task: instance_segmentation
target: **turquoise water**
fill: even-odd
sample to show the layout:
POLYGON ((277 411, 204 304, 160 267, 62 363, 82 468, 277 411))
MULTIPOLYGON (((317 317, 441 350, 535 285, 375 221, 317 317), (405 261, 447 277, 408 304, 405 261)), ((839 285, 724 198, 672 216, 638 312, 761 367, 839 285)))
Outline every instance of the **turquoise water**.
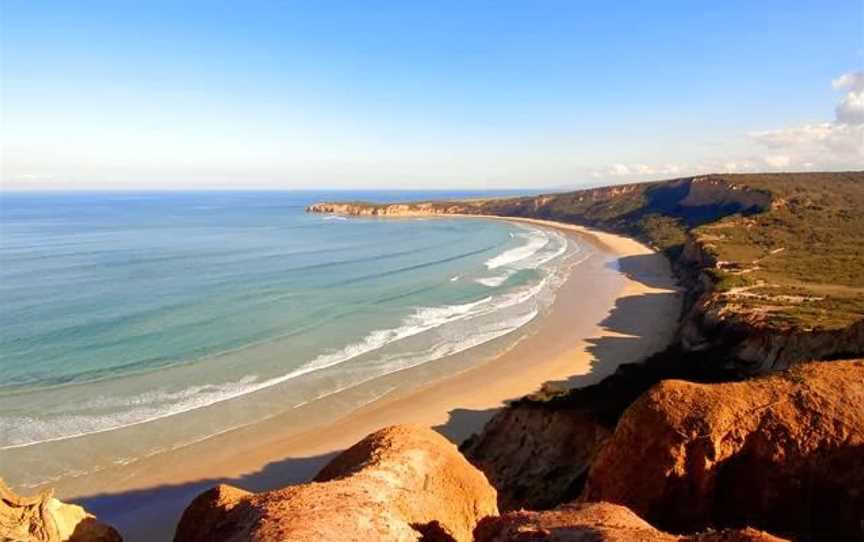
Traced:
MULTIPOLYGON (((6 477, 24 487, 86 472, 97 463, 130 461, 283 413, 388 374, 439 360, 517 333, 548 306, 560 277, 560 266, 580 248, 556 232, 501 221, 477 219, 349 219, 304 213, 305 205, 323 199, 426 199, 430 193, 287 193, 5 194, 0 201, 0 454, 6 477)), ((469 194, 438 194, 433 197, 462 197, 469 194)))

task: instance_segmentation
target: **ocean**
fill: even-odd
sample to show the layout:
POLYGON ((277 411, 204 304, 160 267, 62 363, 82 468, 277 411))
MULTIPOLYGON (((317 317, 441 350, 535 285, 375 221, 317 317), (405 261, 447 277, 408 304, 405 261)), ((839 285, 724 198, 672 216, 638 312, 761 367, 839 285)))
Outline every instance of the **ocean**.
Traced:
MULTIPOLYGON (((311 407, 341 415, 394 391, 392 381, 384 388, 364 385, 364 394, 348 393, 363 384, 418 366, 433 368, 448 358, 466 366, 511 346, 550 305, 569 265, 578 259, 582 247, 560 233, 534 226, 490 219, 440 218, 348 218, 304 213, 305 206, 322 199, 388 201, 487 196, 491 193, 439 192, 190 192, 186 193, 7 193, 0 196, 0 457, 3 477, 16 488, 38 487, 176 449, 243 426, 311 407)), ((405 380, 401 387, 421 384, 405 380)))

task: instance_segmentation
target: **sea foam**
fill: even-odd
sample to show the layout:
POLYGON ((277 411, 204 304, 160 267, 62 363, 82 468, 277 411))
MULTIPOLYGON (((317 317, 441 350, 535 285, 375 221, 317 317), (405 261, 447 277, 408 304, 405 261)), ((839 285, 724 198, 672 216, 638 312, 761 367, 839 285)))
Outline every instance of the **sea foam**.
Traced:
POLYGON ((485 264, 486 268, 492 270, 504 266, 512 264, 530 257, 545 246, 550 242, 550 236, 541 230, 533 230, 533 231, 518 234, 518 236, 527 240, 524 244, 508 250, 486 261, 485 264))
POLYGON ((10 449, 95 434, 154 421, 244 396, 285 382, 303 375, 333 367, 365 354, 381 349, 387 345, 457 321, 490 314, 502 309, 527 301, 537 294, 545 285, 545 279, 532 287, 493 298, 489 296, 470 303, 433 307, 420 307, 395 328, 374 330, 358 341, 333 352, 320 355, 297 369, 265 380, 251 374, 233 382, 194 386, 178 391, 152 391, 126 398, 102 397, 91 399, 78 406, 75 410, 110 410, 111 414, 72 414, 58 413, 42 418, 19 416, 0 417, 0 432, 3 436, 0 449, 10 449))

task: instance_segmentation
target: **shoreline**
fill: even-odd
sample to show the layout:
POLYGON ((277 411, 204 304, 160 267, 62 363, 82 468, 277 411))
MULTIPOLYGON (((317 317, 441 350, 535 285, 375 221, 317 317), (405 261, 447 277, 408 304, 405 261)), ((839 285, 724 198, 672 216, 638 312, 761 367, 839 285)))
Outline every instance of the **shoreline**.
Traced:
POLYGON ((309 480, 331 457, 376 429, 389 425, 410 423, 434 427, 456 443, 478 431, 506 402, 537 391, 543 383, 554 382, 567 387, 585 386, 603 379, 621 364, 636 361, 666 346, 672 336, 680 311, 680 298, 666 258, 633 239, 572 225, 542 220, 466 215, 471 218, 488 218, 529 223, 562 231, 595 248, 587 261, 575 266, 557 292, 551 308, 533 332, 502 353, 478 365, 439 378, 421 386, 376 398, 332 423, 288 435, 278 418, 226 433, 200 443, 143 460, 121 478, 103 478, 98 475, 58 489, 58 497, 80 503, 104 520, 118 527, 127 541, 170 539, 181 512, 195 495, 222 481, 257 492, 309 480), (96 486, 103 492, 94 495, 96 486))

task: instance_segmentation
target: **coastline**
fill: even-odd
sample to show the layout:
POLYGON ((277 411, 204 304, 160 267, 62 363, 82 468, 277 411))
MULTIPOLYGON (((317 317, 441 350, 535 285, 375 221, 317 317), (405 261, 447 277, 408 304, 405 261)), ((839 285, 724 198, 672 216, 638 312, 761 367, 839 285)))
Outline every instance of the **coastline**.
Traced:
POLYGON ((119 527, 127 541, 169 539, 184 507, 198 492, 222 481, 252 490, 270 489, 307 480, 336 453, 373 431, 387 425, 406 423, 432 426, 457 443, 479 430, 505 402, 536 391, 545 381, 573 387, 591 384, 613 372, 619 364, 633 362, 665 346, 674 331, 681 303, 666 258, 632 239, 575 226, 541 220, 467 216, 508 220, 559 229, 596 248, 588 259, 573 268, 558 293, 550 311, 532 333, 501 354, 481 364, 432 381, 420 387, 379 398, 326 426, 287 435, 278 418, 226 433, 203 442, 143 460, 121 478, 94 477, 58 489, 58 497, 83 503, 102 519, 119 527))

